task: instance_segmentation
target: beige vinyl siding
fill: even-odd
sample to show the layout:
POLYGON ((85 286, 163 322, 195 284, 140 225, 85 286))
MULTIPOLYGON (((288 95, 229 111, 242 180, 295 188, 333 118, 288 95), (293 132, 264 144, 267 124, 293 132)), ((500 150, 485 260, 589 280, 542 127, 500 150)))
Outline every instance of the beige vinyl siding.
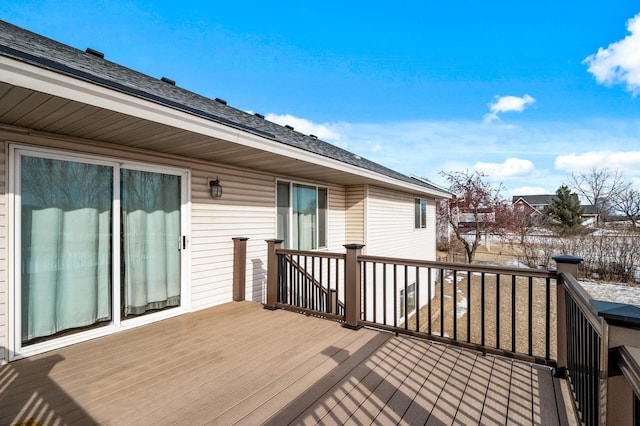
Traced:
POLYGON ((346 225, 345 208, 345 190, 344 186, 330 185, 327 186, 328 192, 328 231, 327 250, 333 252, 344 252, 344 247, 342 246, 348 242, 345 239, 345 229, 346 225))
POLYGON ((261 302, 265 283, 266 265, 266 240, 275 238, 275 179, 271 176, 247 171, 202 165, 198 164, 192 168, 192 204, 191 245, 192 267, 191 273, 192 309, 195 310, 230 301, 232 297, 233 259, 233 237, 248 237, 247 245, 246 299, 261 302), (212 199, 208 190, 208 178, 218 177, 223 187, 223 194, 221 199, 212 199))
POLYGON ((435 260, 435 204, 433 199, 427 199, 427 227, 423 229, 415 229, 415 199, 421 197, 411 194, 393 191, 371 185, 368 189, 367 206, 367 254, 374 255, 427 260, 435 260))
POLYGON ((352 186, 347 187, 346 198, 346 239, 348 243, 358 243, 362 244, 366 241, 365 226, 366 187, 362 185, 352 186))
MULTIPOLYGON (((366 210, 367 220, 367 254, 400 258, 426 260, 435 260, 435 200, 427 197, 427 221, 426 228, 420 229, 415 229, 415 198, 426 198, 418 195, 394 191, 369 185, 366 210)), ((403 318, 393 316, 394 307, 399 316, 400 310, 398 304, 400 300, 400 295, 405 283, 409 284, 416 282, 415 269, 407 269, 409 275, 405 277, 404 270, 398 271, 391 269, 386 269, 387 283, 397 279, 400 286, 396 290, 395 294, 392 286, 386 287, 386 306, 384 302, 382 285, 379 281, 376 291, 378 294, 377 305, 373 307, 373 300, 366 301, 368 308, 368 319, 372 319, 374 311, 378 319, 382 318, 385 309, 387 313, 387 325, 402 325, 403 318)), ((416 302, 420 306, 428 305, 426 286, 430 284, 433 295, 435 276, 429 284, 427 270, 423 268, 420 272, 420 300, 416 302)), ((370 294, 375 290, 368 288, 370 294)))

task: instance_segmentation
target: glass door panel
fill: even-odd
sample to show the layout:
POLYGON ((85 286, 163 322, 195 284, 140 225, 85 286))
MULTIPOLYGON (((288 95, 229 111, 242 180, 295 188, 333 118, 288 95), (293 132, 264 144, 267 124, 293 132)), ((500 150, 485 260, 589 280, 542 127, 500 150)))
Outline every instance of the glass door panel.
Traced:
POLYGON ((181 290, 181 220, 180 216, 181 202, 181 176, 135 170, 121 169, 121 203, 121 310, 122 320, 154 312, 166 308, 180 306, 181 290))
POLYGON ((95 326, 108 324, 111 320, 112 255, 111 244, 112 214, 113 167, 108 166, 27 156, 21 156, 20 180, 21 184, 20 211, 21 230, 20 239, 20 257, 21 339, 23 347, 46 339, 95 326))

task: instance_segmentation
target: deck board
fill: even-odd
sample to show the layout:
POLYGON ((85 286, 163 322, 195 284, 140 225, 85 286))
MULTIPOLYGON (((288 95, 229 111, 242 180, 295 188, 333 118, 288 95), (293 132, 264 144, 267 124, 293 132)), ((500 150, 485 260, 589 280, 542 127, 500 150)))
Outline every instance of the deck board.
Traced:
POLYGON ((173 318, 0 366, 0 424, 16 424, 31 420, 39 424, 116 425, 187 424, 412 424, 561 424, 562 411, 555 408, 558 385, 547 368, 417 339, 366 329, 354 331, 343 328, 338 323, 284 311, 266 311, 258 304, 242 301, 173 318))

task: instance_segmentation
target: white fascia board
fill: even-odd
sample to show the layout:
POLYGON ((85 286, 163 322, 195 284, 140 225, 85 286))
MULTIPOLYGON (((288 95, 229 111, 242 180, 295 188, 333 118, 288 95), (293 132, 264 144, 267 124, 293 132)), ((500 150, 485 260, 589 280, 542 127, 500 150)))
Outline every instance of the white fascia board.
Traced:
POLYGON ((352 165, 263 137, 176 109, 87 81, 9 58, 0 56, 0 80, 6 83, 117 112, 142 119, 163 124, 184 130, 232 142, 241 145, 329 168, 400 188, 406 191, 438 197, 449 197, 446 193, 394 179, 375 172, 352 165))

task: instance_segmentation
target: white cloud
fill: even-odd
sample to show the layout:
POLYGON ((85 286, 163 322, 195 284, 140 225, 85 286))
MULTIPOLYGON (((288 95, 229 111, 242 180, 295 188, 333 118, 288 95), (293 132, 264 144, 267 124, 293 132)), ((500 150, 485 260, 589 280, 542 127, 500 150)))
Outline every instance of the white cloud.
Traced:
POLYGON ((555 193, 555 190, 551 192, 547 189, 543 187, 533 186, 521 186, 523 187, 513 188, 510 192, 511 196, 538 195, 550 194, 555 193))
POLYGON ((630 91, 634 96, 640 94, 640 14, 638 14, 627 21, 627 29, 630 34, 620 41, 612 43, 606 48, 599 48, 597 53, 591 55, 584 59, 583 63, 588 65, 588 71, 594 75, 598 83, 610 86, 614 84, 626 84, 626 90, 630 91))
POLYGON ((506 194, 520 195, 526 191, 520 189, 533 187, 532 193, 552 193, 567 180, 567 172, 580 169, 586 171, 594 167, 618 169, 631 180, 637 179, 640 188, 640 151, 629 152, 629 147, 636 147, 640 138, 640 120, 593 120, 571 123, 542 122, 508 126, 500 125, 489 126, 477 121, 418 121, 363 123, 338 122, 319 124, 289 115, 268 114, 269 119, 295 127, 299 131, 312 134, 361 156, 408 175, 424 176, 437 184, 447 186, 439 171, 459 171, 482 169, 494 184, 504 183, 506 194), (599 151, 606 146, 609 152, 599 151))
POLYGON ((319 139, 331 142, 337 142, 341 139, 341 135, 336 131, 331 129, 331 125, 327 123, 321 124, 317 124, 307 119, 299 118, 289 114, 280 115, 278 114, 269 113, 264 117, 268 120, 281 125, 288 125, 293 127, 297 131, 304 134, 312 134, 318 137, 319 139))
POLYGON ((482 172, 488 176, 492 180, 504 180, 508 179, 521 178, 525 176, 531 176, 535 171, 535 165, 529 160, 514 158, 508 158, 502 163, 477 162, 473 167, 474 170, 482 172))
POLYGON ((595 168, 605 168, 613 170, 620 170, 626 175, 632 176, 637 175, 640 171, 640 151, 590 151, 579 154, 571 154, 558 156, 555 161, 555 167, 560 170, 571 172, 588 171, 595 168))
POLYGON ((502 97, 496 96, 494 102, 489 104, 490 112, 483 117, 486 124, 499 119, 498 113, 511 112, 513 111, 518 112, 522 112, 527 105, 535 103, 535 99, 526 93, 523 97, 511 96, 504 96, 502 97))
POLYGON ((382 150, 382 145, 378 143, 374 143, 371 148, 372 151, 374 152, 378 152, 382 150))

